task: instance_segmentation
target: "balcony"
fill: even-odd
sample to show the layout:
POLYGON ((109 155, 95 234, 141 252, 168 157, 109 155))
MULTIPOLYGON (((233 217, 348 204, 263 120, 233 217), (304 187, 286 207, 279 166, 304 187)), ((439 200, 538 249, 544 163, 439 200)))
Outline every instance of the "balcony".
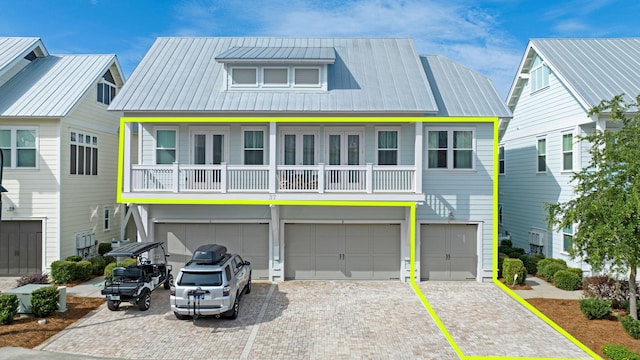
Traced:
POLYGON ((131 165, 130 192, 203 193, 312 193, 316 194, 331 193, 359 193, 363 194, 390 193, 420 193, 416 187, 416 166, 375 166, 371 164, 352 166, 337 166, 320 164, 311 166, 277 166, 272 176, 269 166, 222 165, 186 165, 175 163, 171 165, 131 165))

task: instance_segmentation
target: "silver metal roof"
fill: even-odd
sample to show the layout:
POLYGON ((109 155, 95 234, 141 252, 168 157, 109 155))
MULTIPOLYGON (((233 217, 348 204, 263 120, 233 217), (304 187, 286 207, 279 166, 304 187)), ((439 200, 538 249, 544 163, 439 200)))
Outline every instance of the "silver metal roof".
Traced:
POLYGON ((116 60, 115 55, 52 55, 35 59, 20 72, 0 87, 0 117, 61 117, 67 115, 88 89, 109 67, 116 60))
POLYGON ((318 63, 334 64, 335 60, 335 51, 333 47, 234 47, 216 56, 215 60, 222 63, 239 62, 274 62, 285 63, 288 61, 293 61, 297 62, 304 61, 312 61, 318 63))
POLYGON ((436 101, 438 108, 437 116, 484 116, 506 118, 511 118, 511 113, 502 100, 490 79, 460 64, 440 55, 421 55, 421 60, 436 101))
POLYGON ((36 47, 40 46, 45 56, 47 55, 46 51, 39 38, 25 37, 0 37, 0 74, 2 74, 12 63, 25 57, 29 52, 33 51, 36 47))
POLYGON ((417 53, 411 39, 393 39, 297 38, 158 38, 133 73, 109 109, 128 111, 149 111, 266 112, 401 112, 420 113, 435 112, 437 108, 417 53), (335 48, 335 63, 328 65, 328 91, 291 90, 249 91, 223 91, 225 74, 223 64, 215 61, 216 57, 230 49, 247 47, 260 48, 335 48))
MULTIPOLYGON (((597 39, 531 39, 517 74, 528 73, 536 53, 540 56, 555 74, 570 88, 585 107, 590 108, 599 104, 601 100, 609 100, 615 96, 625 92, 628 102, 640 93, 640 38, 601 38, 597 39)), ((510 107, 514 108, 525 81, 522 77, 516 77, 509 94, 508 103, 510 107)))

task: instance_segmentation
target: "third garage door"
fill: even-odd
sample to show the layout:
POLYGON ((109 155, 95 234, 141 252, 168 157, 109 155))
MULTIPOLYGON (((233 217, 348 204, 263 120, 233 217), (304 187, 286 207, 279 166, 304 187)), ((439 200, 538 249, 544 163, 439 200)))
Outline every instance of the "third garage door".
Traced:
POLYGON ((477 271, 476 238, 477 225, 457 224, 425 224, 420 227, 421 246, 420 271, 422 280, 475 280, 477 271))
POLYGON ((396 224, 285 224, 285 279, 310 280, 308 279, 328 280, 355 279, 398 279, 400 270, 400 225, 396 224))

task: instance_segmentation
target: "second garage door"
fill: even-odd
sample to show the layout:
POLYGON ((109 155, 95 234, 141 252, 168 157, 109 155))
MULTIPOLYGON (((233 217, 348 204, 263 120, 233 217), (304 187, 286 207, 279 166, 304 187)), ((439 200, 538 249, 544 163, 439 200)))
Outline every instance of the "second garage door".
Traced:
POLYGON ((42 221, 2 221, 0 229, 0 275, 17 276, 42 271, 42 221))
POLYGON ((475 280, 477 272, 476 237, 477 225, 457 224, 425 224, 420 226, 421 248, 421 258, 420 270, 422 280, 475 280))
POLYGON ((311 280, 374 279, 399 279, 400 269, 400 225, 396 224, 285 224, 285 279, 311 280))
POLYGON ((252 278, 257 279, 268 279, 269 275, 268 260, 269 228, 268 224, 244 224, 232 223, 226 224, 194 223, 190 224, 180 223, 157 223, 155 230, 156 241, 162 241, 167 245, 167 249, 170 254, 169 262, 173 265, 175 274, 189 259, 197 247, 201 245, 213 243, 225 245, 230 253, 237 253, 245 259, 251 262, 252 268, 252 278))

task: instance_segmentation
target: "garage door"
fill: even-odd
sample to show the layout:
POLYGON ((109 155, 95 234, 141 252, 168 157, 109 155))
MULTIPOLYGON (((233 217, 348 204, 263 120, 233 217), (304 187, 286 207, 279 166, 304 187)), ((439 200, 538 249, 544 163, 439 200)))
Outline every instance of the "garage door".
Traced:
POLYGON ((395 224, 285 224, 285 279, 307 280, 312 279, 334 280, 347 279, 399 279, 400 263, 400 226, 395 224))
POLYGON ((42 271, 42 221, 2 221, 0 224, 0 275, 7 275, 14 276, 32 273, 42 271))
POLYGON ((476 240, 477 226, 473 225, 426 224, 420 226, 421 246, 421 280, 475 280, 477 271, 476 240))
POLYGON ((201 245, 215 243, 226 246, 230 253, 237 253, 245 259, 251 262, 252 268, 252 275, 254 279, 268 279, 269 275, 268 266, 268 260, 269 228, 268 224, 203 224, 195 223, 191 224, 177 223, 157 223, 155 230, 155 236, 157 240, 165 243, 170 254, 169 262, 173 265, 175 274, 190 259, 195 249, 201 245))

